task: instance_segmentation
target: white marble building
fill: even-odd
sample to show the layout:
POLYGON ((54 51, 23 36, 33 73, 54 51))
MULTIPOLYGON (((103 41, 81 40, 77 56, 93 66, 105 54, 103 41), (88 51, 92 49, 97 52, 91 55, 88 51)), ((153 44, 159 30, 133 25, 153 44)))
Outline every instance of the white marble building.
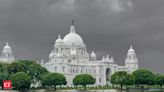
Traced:
POLYGON ((15 60, 14 57, 11 47, 7 42, 6 45, 3 47, 2 54, 0 57, 0 62, 9 63, 11 63, 15 60))
POLYGON ((90 74, 96 79, 96 81, 95 85, 106 85, 110 83, 109 80, 109 78, 114 72, 119 71, 126 71, 129 73, 133 72, 133 71, 138 69, 138 60, 136 56, 135 50, 132 47, 132 45, 128 51, 127 56, 125 60, 125 66, 116 65, 113 57, 109 57, 109 55, 103 56, 101 60, 97 60, 97 57, 94 51, 91 52, 93 53, 88 53, 87 50, 86 45, 80 35, 79 35, 75 32, 75 28, 73 24, 72 24, 70 28, 70 32, 62 39, 60 35, 58 37, 56 41, 55 40, 54 48, 51 52, 49 56, 49 61, 47 62, 41 62, 41 64, 51 72, 56 72, 61 73, 66 76, 68 86, 73 84, 72 80, 76 75, 85 73, 90 74))

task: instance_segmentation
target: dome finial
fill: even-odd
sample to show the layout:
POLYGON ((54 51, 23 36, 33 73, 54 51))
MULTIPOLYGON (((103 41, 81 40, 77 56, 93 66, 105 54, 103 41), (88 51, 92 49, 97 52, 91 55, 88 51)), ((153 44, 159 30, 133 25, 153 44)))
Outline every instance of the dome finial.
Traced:
POLYGON ((10 43, 6 42, 6 46, 9 46, 9 44, 10 43))
POLYGON ((114 59, 112 55, 111 58, 111 63, 114 63, 114 59))
POLYGON ((131 44, 130 49, 133 49, 133 46, 131 44))
POLYGON ((93 49, 90 56, 92 57, 96 57, 96 55, 93 49))
POLYGON ((61 35, 59 33, 58 38, 59 39, 61 39, 61 35))
POLYGON ((70 33, 75 33, 74 20, 72 20, 72 23, 70 29, 70 33))
POLYGON ((74 25, 74 20, 72 20, 72 25, 74 25))
POLYGON ((109 54, 107 54, 106 57, 106 59, 109 59, 109 54))

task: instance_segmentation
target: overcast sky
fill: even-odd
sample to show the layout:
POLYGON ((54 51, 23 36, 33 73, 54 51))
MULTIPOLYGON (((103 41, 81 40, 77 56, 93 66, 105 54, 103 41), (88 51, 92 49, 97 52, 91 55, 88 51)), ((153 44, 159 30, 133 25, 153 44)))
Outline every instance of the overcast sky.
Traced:
POLYGON ((139 59, 139 67, 143 68, 147 68, 159 73, 164 73, 164 0, 0 0, 0 49, 1 51, 6 42, 9 42, 12 47, 14 54, 16 59, 26 59, 39 60, 43 59, 48 60, 48 56, 59 34, 61 34, 62 38, 69 32, 69 28, 71 24, 71 20, 74 19, 75 21, 76 32, 82 37, 84 41, 87 46, 89 54, 93 50, 95 50, 96 54, 100 57, 107 54, 113 55, 116 63, 124 66, 124 61, 128 50, 131 44, 132 44, 136 51, 137 55, 139 59))

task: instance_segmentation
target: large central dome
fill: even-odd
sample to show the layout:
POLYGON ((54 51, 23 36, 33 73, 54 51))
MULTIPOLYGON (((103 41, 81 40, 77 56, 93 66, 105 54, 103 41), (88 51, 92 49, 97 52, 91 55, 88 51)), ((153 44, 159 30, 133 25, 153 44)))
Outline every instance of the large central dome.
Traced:
POLYGON ((78 35, 75 31, 75 29, 73 25, 72 25, 70 29, 70 33, 67 34, 63 39, 64 44, 68 46, 85 46, 83 40, 80 35, 78 35))

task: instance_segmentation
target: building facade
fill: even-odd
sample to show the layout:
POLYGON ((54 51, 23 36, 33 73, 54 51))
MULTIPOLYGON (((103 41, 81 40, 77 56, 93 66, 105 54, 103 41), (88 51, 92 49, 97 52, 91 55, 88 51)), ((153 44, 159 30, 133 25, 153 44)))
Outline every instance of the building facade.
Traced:
POLYGON ((0 62, 7 63, 11 63, 15 60, 14 57, 11 47, 9 44, 10 43, 5 43, 7 44, 3 47, 2 54, 0 57, 0 62))
POLYGON ((93 53, 88 53, 87 50, 86 45, 81 37, 81 36, 76 33, 74 25, 72 24, 70 28, 70 32, 62 39, 60 35, 58 37, 56 41, 55 42, 54 47, 50 54, 49 55, 49 61, 47 62, 41 62, 42 66, 44 66, 48 71, 53 72, 57 72, 62 74, 66 77, 67 81, 67 85, 71 85, 74 83, 72 82, 74 77, 79 74, 83 74, 83 73, 92 75, 96 80, 95 86, 96 85, 105 85, 110 84, 110 77, 114 72, 119 71, 126 71, 129 73, 130 73, 138 69, 138 60, 135 51, 131 45, 130 49, 128 51, 127 56, 125 60, 125 66, 122 66, 115 64, 114 58, 109 56, 110 55, 103 56, 101 60, 98 60, 96 55, 94 51, 91 52, 93 53))

